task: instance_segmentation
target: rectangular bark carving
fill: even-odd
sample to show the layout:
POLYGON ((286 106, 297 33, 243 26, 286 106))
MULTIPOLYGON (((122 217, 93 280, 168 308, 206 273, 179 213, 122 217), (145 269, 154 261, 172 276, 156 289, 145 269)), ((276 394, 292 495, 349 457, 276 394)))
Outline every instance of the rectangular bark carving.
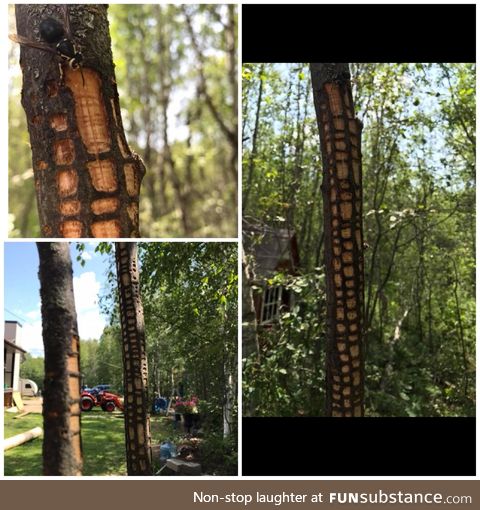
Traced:
POLYGON ((361 162, 360 147, 361 124, 355 117, 348 68, 348 64, 311 64, 312 84, 321 145, 323 168, 323 178, 322 189, 324 202, 325 260, 327 288, 327 312, 326 411, 327 415, 349 417, 364 415, 364 381, 363 339, 364 291, 361 162))
POLYGON ((139 237, 138 207, 140 186, 145 170, 142 160, 128 148, 122 124, 112 56, 106 5, 16 5, 17 30, 21 47, 21 64, 23 75, 22 104, 26 112, 31 144, 37 202, 42 235, 48 237, 139 237), (64 25, 66 12, 72 23, 72 34, 68 34, 83 55, 82 67, 78 69, 71 68, 52 52, 29 46, 25 41, 42 42, 38 40, 39 26, 44 18, 51 17, 64 25), (118 204, 117 207, 98 207, 105 200, 118 204), (128 166, 130 175, 126 175, 124 168, 128 166))

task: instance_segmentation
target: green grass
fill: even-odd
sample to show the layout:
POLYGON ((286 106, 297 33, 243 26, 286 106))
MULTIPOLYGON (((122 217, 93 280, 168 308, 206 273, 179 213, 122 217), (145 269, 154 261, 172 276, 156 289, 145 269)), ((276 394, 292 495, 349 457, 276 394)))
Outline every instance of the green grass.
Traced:
MULTIPOLYGON (((42 474, 42 441, 40 437, 9 450, 4 453, 4 474, 7 476, 34 476, 42 474)), ((30 414, 20 419, 13 419, 15 415, 11 413, 4 413, 4 437, 7 438, 26 431, 38 426, 43 427, 43 420, 41 414, 30 414)))
MULTIPOLYGON (((82 438, 84 462, 83 476, 95 476, 126 475, 124 432, 124 422, 122 414, 110 414, 94 408, 91 412, 82 414, 82 438)), ((42 476, 42 439, 38 438, 5 452, 4 472, 5 476, 42 476)), ((42 416, 38 414, 31 414, 16 420, 11 413, 4 413, 5 433, 5 439, 12 436, 38 426, 43 426, 42 416)), ((151 423, 152 443, 157 444, 168 438, 174 438, 171 420, 163 417, 151 417, 151 423)))

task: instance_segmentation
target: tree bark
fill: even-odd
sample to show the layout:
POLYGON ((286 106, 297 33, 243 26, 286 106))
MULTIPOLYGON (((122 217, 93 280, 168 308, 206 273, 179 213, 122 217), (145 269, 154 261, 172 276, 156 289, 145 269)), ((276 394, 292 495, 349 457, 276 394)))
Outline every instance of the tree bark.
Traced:
MULTIPOLYGON (((205 72, 205 63, 203 54, 194 31, 192 17, 187 7, 182 5, 182 10, 185 17, 187 28, 198 64, 198 72, 200 83, 201 91, 207 107, 212 115, 220 130, 228 142, 232 152, 231 161, 234 166, 232 169, 232 176, 236 179, 236 166, 238 150, 237 127, 237 112, 235 102, 236 91, 233 95, 232 102, 233 100, 235 110, 229 122, 225 121, 218 107, 215 103, 212 97, 211 92, 207 84, 207 80, 205 72)), ((236 65, 231 60, 232 54, 230 48, 229 75, 232 79, 232 65, 236 65)), ((228 31, 234 30, 234 20, 230 18, 229 23, 228 31)), ((235 13, 229 8, 229 16, 235 13)), ((229 50, 227 47, 227 59, 229 56, 229 50)))
POLYGON ((257 142, 262 102, 262 99, 264 84, 263 76, 265 65, 261 64, 258 75, 259 78, 258 91, 254 129, 252 137, 252 146, 248 166, 248 171, 246 183, 244 186, 243 201, 243 212, 247 211, 248 202, 253 182, 253 174, 255 163, 255 159, 257 155, 257 142))
POLYGON ((45 354, 45 370, 43 408, 44 436, 43 447, 43 474, 49 476, 74 476, 81 475, 82 465, 82 448, 80 430, 80 364, 79 341, 73 288, 72 267, 68 244, 39 242, 37 246, 40 260, 39 270, 42 322, 42 331, 45 354))
POLYGON ((253 267, 249 262, 245 252, 242 248, 242 267, 243 271, 242 288, 242 357, 246 358, 253 354, 260 363, 260 353, 257 330, 258 327, 254 302, 252 285, 255 283, 255 275, 253 267))
POLYGON ((348 65, 339 63, 331 64, 314 63, 310 65, 315 106, 320 137, 323 166, 323 179, 322 188, 324 207, 325 258, 327 290, 326 409, 327 416, 364 416, 364 362, 363 349, 364 293, 362 212, 362 180, 360 147, 361 123, 355 118, 348 65))
POLYGON ((75 71, 65 64, 60 64, 60 58, 46 51, 21 45, 20 59, 23 75, 22 104, 26 113, 31 144, 35 185, 41 230, 43 237, 139 237, 139 189, 145 170, 143 162, 127 145, 122 123, 111 49, 106 5, 98 5, 18 4, 16 8, 17 33, 33 41, 40 41, 38 26, 46 17, 52 17, 65 24, 65 12, 69 15, 73 41, 83 54, 83 68, 75 71))
POLYGON ((128 475, 135 476, 152 476, 152 466, 150 424, 148 397, 148 366, 145 339, 144 320, 140 290, 136 243, 121 242, 115 244, 115 250, 122 334, 124 377, 124 391, 126 454, 128 475))

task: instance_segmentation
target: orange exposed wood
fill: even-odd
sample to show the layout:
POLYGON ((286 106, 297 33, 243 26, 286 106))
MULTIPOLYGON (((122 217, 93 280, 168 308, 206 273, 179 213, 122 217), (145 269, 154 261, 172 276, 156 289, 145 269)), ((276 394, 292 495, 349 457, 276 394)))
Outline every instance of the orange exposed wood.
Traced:
POLYGON ((91 206, 92 210, 95 215, 99 215, 107 213, 113 213, 118 209, 119 205, 119 200, 114 197, 110 198, 106 198, 93 201, 91 206))
POLYGON ((65 165, 71 165, 75 160, 75 150, 74 145, 72 140, 68 139, 63 139, 54 143, 54 158, 56 165, 62 166, 65 165))
POLYGON ((312 64, 312 80, 322 151, 324 169, 323 194, 328 199, 324 201, 325 247, 328 312, 327 359, 327 415, 347 417, 363 415, 363 352, 362 348, 363 318, 363 261, 362 204, 360 140, 361 125, 355 118, 347 64, 312 64))
POLYGON ((78 176, 75 170, 70 169, 57 172, 57 186, 60 197, 66 197, 74 194, 77 192, 78 184, 78 176))
POLYGON ((119 222, 116 220, 110 220, 106 221, 101 221, 93 223, 91 227, 92 231, 94 237, 99 238, 116 238, 121 237, 121 230, 119 222))
POLYGON ((69 216, 73 216, 79 213, 80 211, 81 205, 79 201, 77 200, 66 200, 60 203, 60 212, 62 215, 69 216))
POLYGON ((116 170, 114 164, 111 160, 97 160, 87 164, 88 171, 89 171, 93 186, 96 191, 113 192, 117 190, 118 182, 117 184, 116 170))
MULTIPOLYGON (((66 8, 80 37, 75 42, 84 56, 81 69, 73 69, 50 53, 23 45, 20 50, 23 75, 22 104, 27 116, 32 152, 35 188, 42 235, 50 237, 94 237, 104 233, 121 237, 139 237, 139 198, 141 181, 145 172, 143 162, 128 146, 124 133, 109 38, 107 8, 104 4, 67 6, 52 4, 47 8, 52 17, 61 19, 66 8)), ((38 36, 38 26, 45 17, 45 7, 20 3, 16 8, 17 26, 19 33, 35 40, 38 36)))
POLYGON ((74 101, 77 124, 83 142, 87 150, 91 154, 98 154, 109 151, 111 147, 110 135, 106 112, 101 92, 101 81, 97 73, 90 69, 84 68, 81 73, 77 71, 69 69, 65 71, 65 82, 72 92, 74 101))
POLYGON ((81 222, 77 221, 65 221, 61 223, 60 228, 63 237, 68 238, 78 238, 83 236, 83 227, 81 222))

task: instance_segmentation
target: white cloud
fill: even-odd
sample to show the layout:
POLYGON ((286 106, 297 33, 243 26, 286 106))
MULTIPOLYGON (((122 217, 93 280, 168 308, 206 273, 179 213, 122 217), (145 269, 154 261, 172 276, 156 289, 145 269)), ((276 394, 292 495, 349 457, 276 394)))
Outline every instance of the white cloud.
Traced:
POLYGON ((94 272, 84 272, 79 277, 75 276, 73 280, 75 300, 79 333, 82 339, 99 338, 106 324, 104 318, 101 316, 98 304, 98 298, 101 286, 97 280, 94 272))
MULTIPOLYGON (((38 320, 23 324, 22 331, 21 344, 22 348, 34 356, 43 356, 44 349, 43 348, 42 329, 42 325, 41 320, 38 320)), ((40 309, 36 312, 40 315, 40 309)), ((28 313, 34 313, 34 311, 28 313)))
POLYGON ((91 260, 92 258, 91 254, 86 251, 83 251, 81 255, 82 259, 86 261, 87 260, 91 260))
MULTIPOLYGON (((101 335, 106 324, 105 320, 101 314, 98 304, 98 296, 101 286, 97 280, 94 272, 86 272, 73 278, 74 291, 79 334, 82 339, 98 339, 101 335)), ((26 351, 35 356, 43 356, 43 346, 40 302, 37 309, 22 314, 32 320, 23 325, 21 344, 26 351)))
POLYGON ((82 312, 97 308, 98 296, 100 289, 100 284, 96 279, 95 272, 83 272, 80 276, 74 276, 73 281, 74 292, 77 315, 82 312))
POLYGON ((100 314, 98 310, 94 310, 85 312, 81 314, 77 314, 77 319, 79 332, 81 339, 99 339, 106 325, 104 318, 100 314))
POLYGON ((38 320, 41 316, 40 309, 40 303, 38 303, 38 309, 27 312, 27 313, 24 315, 30 319, 34 320, 38 320))

